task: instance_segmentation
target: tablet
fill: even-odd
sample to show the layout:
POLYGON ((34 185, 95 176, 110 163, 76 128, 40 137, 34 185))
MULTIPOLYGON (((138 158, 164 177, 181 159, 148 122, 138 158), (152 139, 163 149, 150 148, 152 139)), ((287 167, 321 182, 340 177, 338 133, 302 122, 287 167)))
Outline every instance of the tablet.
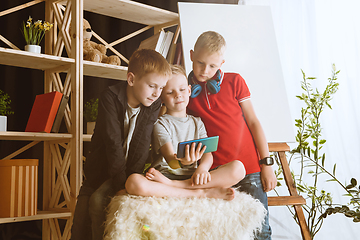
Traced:
POLYGON ((194 141, 196 144, 196 148, 198 144, 198 143, 202 142, 202 146, 206 146, 206 149, 204 153, 211 152, 213 152, 217 150, 218 144, 219 136, 212 136, 214 137, 210 137, 198 139, 187 141, 182 142, 178 143, 177 156, 179 158, 184 158, 185 156, 185 146, 189 144, 190 146, 194 141))

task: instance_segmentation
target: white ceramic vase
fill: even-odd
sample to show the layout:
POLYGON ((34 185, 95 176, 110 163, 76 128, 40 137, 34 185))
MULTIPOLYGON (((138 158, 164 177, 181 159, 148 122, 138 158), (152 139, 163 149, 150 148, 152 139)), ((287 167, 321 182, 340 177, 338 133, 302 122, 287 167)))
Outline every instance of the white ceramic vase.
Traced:
POLYGON ((7 131, 7 116, 0 116, 0 131, 7 131))
POLYGON ((87 134, 93 134, 94 133, 95 123, 97 122, 87 122, 87 134))
POLYGON ((25 51, 30 51, 28 52, 36 53, 40 54, 41 52, 41 46, 37 45, 26 45, 25 47, 25 51))

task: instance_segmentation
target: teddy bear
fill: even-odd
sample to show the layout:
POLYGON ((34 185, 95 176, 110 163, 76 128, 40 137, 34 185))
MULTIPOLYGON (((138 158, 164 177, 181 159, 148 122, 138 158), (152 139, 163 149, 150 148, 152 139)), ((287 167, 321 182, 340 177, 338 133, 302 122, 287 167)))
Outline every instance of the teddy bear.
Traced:
POLYGON ((119 57, 115 55, 107 56, 106 53, 107 49, 106 49, 105 45, 96 43, 90 40, 92 36, 92 32, 90 23, 85 19, 83 19, 83 59, 86 60, 96 62, 109 64, 116 65, 120 65, 121 61, 119 57))

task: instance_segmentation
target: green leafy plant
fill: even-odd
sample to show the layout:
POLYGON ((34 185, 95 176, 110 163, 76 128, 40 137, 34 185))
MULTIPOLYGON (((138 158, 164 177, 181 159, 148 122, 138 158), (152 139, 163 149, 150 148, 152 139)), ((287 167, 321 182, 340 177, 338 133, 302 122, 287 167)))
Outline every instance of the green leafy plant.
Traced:
POLYGON ((87 122, 95 122, 97 118, 98 112, 98 101, 100 101, 96 98, 97 99, 92 99, 85 104, 84 107, 84 117, 87 122))
MULTIPOLYGON (((301 87, 305 91, 301 95, 296 97, 305 103, 305 107, 301 108, 301 118, 294 121, 297 128, 296 141, 298 146, 290 152, 289 167, 293 159, 299 159, 300 173, 296 175, 292 172, 298 193, 306 198, 306 205, 302 205, 312 239, 318 233, 322 226, 324 219, 329 215, 337 213, 342 213, 347 217, 352 218, 354 222, 360 222, 360 188, 355 178, 351 178, 350 184, 343 184, 335 177, 336 169, 336 164, 333 165, 329 171, 325 165, 326 155, 321 151, 326 141, 322 136, 322 129, 320 121, 320 117, 326 107, 332 109, 330 102, 333 96, 338 90, 337 76, 340 71, 337 71, 335 65, 333 65, 332 75, 328 80, 328 84, 322 94, 317 88, 313 89, 310 82, 317 79, 313 77, 307 77, 302 70, 303 78, 301 87), (321 174, 326 178, 326 182, 336 182, 344 191, 344 195, 350 201, 346 204, 339 204, 333 203, 332 193, 320 188, 319 183, 321 174)), ((291 208, 288 208, 296 221, 297 221, 296 214, 291 208)), ((276 171, 279 180, 282 180, 279 175, 281 168, 276 171)))
POLYGON ((3 92, 4 91, 0 90, 0 115, 5 116, 12 114, 14 114, 13 110, 12 112, 10 106, 11 100, 8 94, 3 92))
POLYGON ((26 44, 29 45, 39 45, 45 34, 45 32, 49 31, 53 26, 54 25, 46 21, 42 22, 42 20, 38 20, 34 23, 33 24, 32 19, 29 15, 29 17, 26 23, 24 22, 23 22, 21 31, 25 39, 26 44))

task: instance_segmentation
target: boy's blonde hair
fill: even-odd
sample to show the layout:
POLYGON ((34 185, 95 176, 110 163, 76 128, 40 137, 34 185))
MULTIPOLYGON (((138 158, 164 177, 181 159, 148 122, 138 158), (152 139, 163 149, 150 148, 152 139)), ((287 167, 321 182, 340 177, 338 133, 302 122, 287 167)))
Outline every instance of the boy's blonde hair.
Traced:
MULTIPOLYGON (((173 75, 183 75, 187 80, 186 72, 184 68, 180 65, 171 65, 172 76, 173 75)), ((159 117, 166 113, 167 109, 165 105, 163 103, 162 106, 158 116, 159 117)), ((161 97, 162 95, 163 97, 164 92, 163 90, 161 97)))
POLYGON ((156 73, 164 76, 171 77, 171 69, 170 65, 164 57, 159 53, 153 50, 149 49, 139 49, 134 52, 130 58, 128 66, 128 72, 132 72, 136 77, 140 78, 147 74, 152 73, 156 73))
POLYGON ((185 69, 180 65, 171 65, 172 74, 175 75, 184 75, 185 77, 186 78, 187 78, 185 69))
POLYGON ((196 51, 202 48, 202 49, 206 49, 208 51, 212 54, 217 52, 223 55, 225 51, 226 47, 226 42, 224 38, 219 33, 213 31, 209 31, 202 33, 198 38, 194 47, 194 51, 196 51))

